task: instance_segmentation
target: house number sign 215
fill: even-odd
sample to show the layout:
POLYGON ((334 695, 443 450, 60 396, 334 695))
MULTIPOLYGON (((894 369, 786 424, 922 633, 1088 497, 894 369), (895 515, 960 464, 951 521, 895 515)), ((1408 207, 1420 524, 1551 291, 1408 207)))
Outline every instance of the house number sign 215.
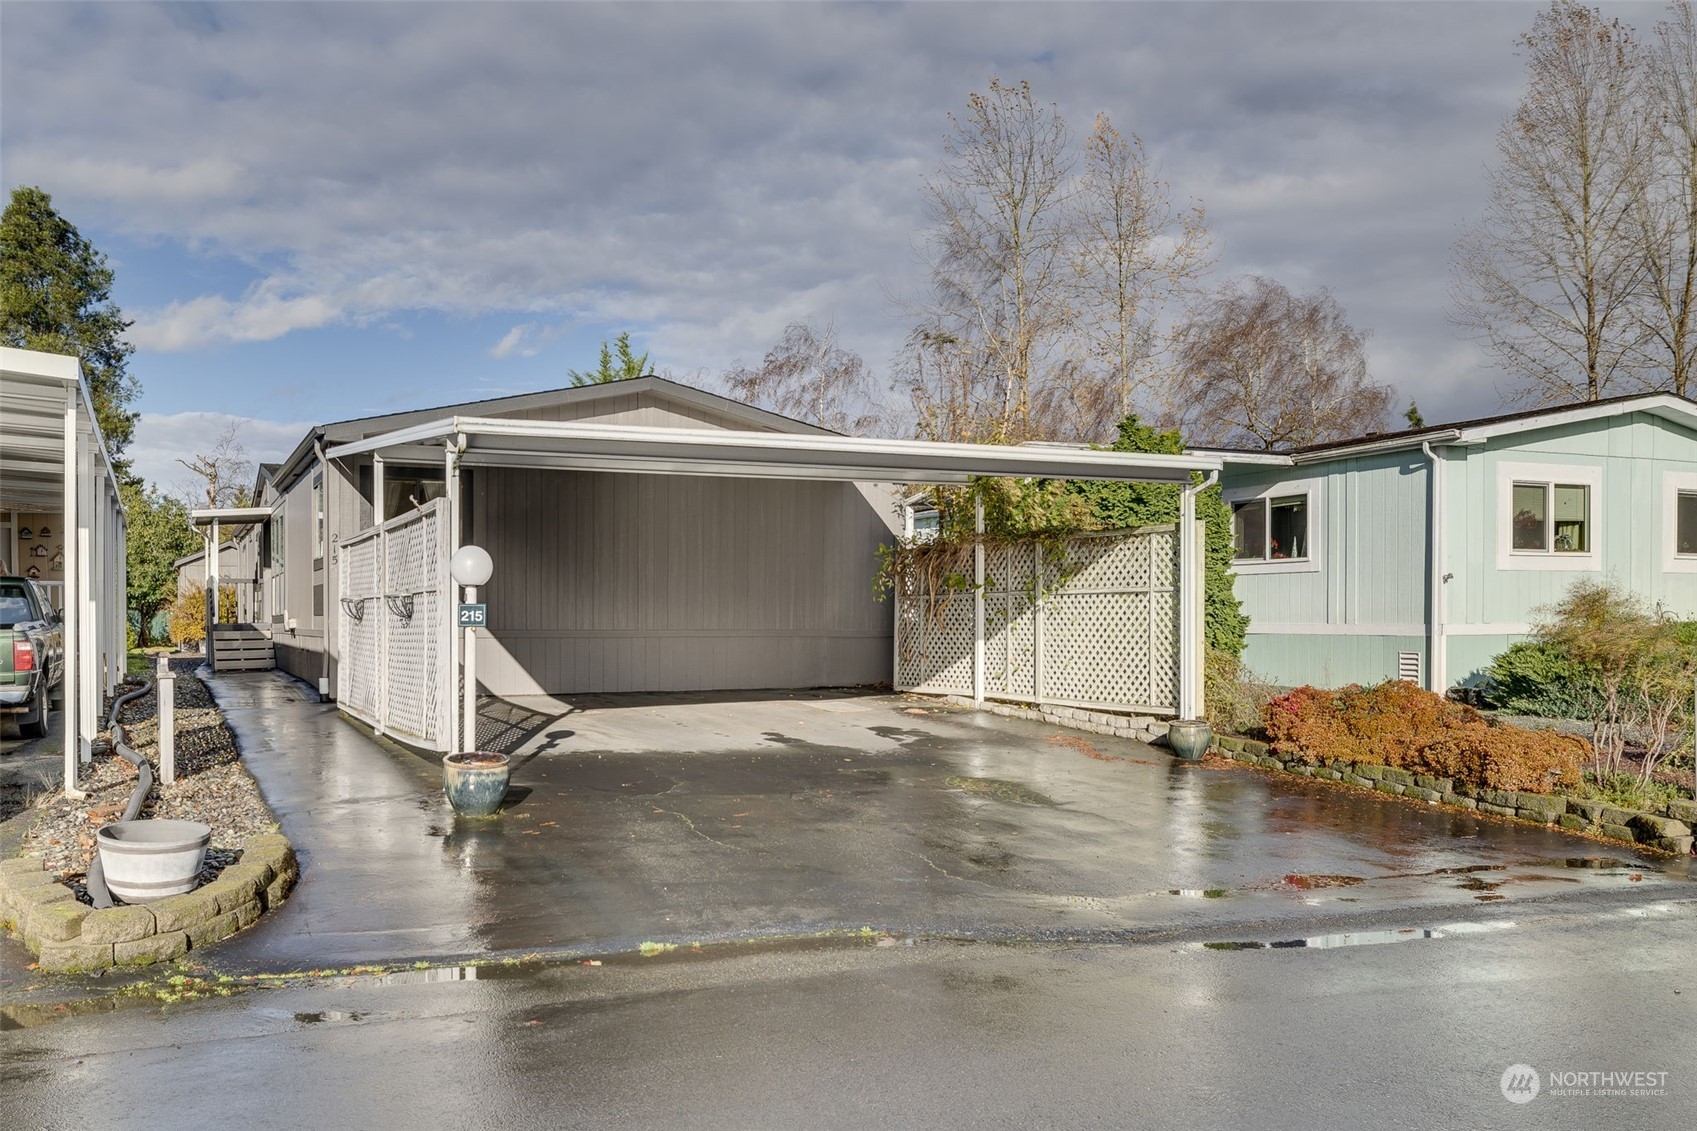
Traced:
POLYGON ((458 607, 457 625, 461 628, 478 628, 487 626, 487 605, 483 603, 460 603, 458 607))

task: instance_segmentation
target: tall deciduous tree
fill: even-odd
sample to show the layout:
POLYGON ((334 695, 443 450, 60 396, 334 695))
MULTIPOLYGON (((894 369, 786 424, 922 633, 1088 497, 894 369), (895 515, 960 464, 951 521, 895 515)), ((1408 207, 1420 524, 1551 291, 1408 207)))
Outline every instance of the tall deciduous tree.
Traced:
POLYGON ((241 421, 231 421, 219 434, 210 449, 189 459, 176 461, 194 474, 197 480, 182 490, 184 501, 194 507, 216 508, 247 505, 250 500, 250 490, 247 482, 252 473, 252 462, 239 436, 241 421))
POLYGON ((938 402, 972 402, 990 410, 977 423, 988 440, 1017 441, 1030 435, 1034 385, 1040 382, 1067 327, 1068 196, 1073 159, 1067 127, 1054 107, 1037 103, 1027 83, 1007 85, 993 79, 986 93, 972 93, 964 116, 951 115, 941 171, 925 182, 926 209, 932 226, 927 246, 933 293, 916 338, 933 355, 930 368, 916 365, 909 386, 921 416, 949 417, 936 409, 938 402))
POLYGON ((52 207, 51 196, 36 186, 15 187, 0 219, 0 340, 11 346, 80 357, 96 416, 113 459, 119 460, 132 435, 137 414, 128 408, 140 390, 125 368, 133 349, 122 337, 129 325, 110 297, 114 275, 105 257, 52 207))
POLYGON ((1648 338, 1649 381, 1685 397, 1697 390, 1693 379, 1697 377, 1697 16, 1689 0, 1678 0, 1669 6, 1670 18, 1658 24, 1645 56, 1643 119, 1649 130, 1649 175, 1643 178, 1636 215, 1644 263, 1643 328, 1648 338))
POLYGON ((156 615, 177 599, 178 575, 173 562, 201 548, 201 541, 189 527, 187 508, 182 501, 163 494, 131 477, 120 482, 120 492, 126 519, 127 593, 129 611, 139 620, 137 644, 144 647, 151 643, 150 627, 156 615))
POLYGON ((577 387, 640 377, 648 374, 649 356, 646 352, 640 355, 635 354, 630 343, 629 331, 618 334, 611 347, 605 340, 601 345, 597 369, 589 371, 569 370, 568 374, 572 386, 577 387))
POLYGON ((1392 401, 1391 389, 1369 379, 1364 336, 1351 326, 1343 309, 1326 290, 1297 296, 1272 279, 1254 276, 1221 291, 1197 309, 1179 331, 1172 410, 1193 442, 1279 450, 1345 438, 1383 427, 1392 401))
POLYGON ((1475 333, 1514 380, 1516 398, 1529 403, 1553 403, 1578 397, 1594 400, 1617 391, 1642 363, 1643 326, 1635 311, 1645 272, 1636 208, 1647 166, 1646 130, 1637 110, 1643 58, 1629 28, 1571 0, 1555 0, 1520 41, 1528 60, 1527 86, 1518 110, 1499 133, 1500 164, 1490 172, 1491 200, 1483 221, 1457 244, 1457 322, 1475 333))
POLYGON ((841 345, 830 321, 819 327, 800 321, 787 325, 778 343, 765 355, 759 368, 736 367, 724 375, 733 395, 744 401, 843 434, 863 433, 874 420, 871 379, 862 357, 841 345))
POLYGON ((1113 434, 1117 423, 1144 404, 1147 384, 1166 356, 1167 336, 1163 331, 1163 314, 1171 302, 1192 295, 1211 262, 1209 237, 1200 203, 1177 209, 1169 197, 1169 187, 1155 172, 1139 137, 1118 132, 1106 114, 1099 114, 1083 147, 1083 174, 1077 183, 1069 242, 1072 247, 1075 348, 1073 362, 1048 389, 1043 417, 1055 433, 1081 439, 1099 439, 1113 434))

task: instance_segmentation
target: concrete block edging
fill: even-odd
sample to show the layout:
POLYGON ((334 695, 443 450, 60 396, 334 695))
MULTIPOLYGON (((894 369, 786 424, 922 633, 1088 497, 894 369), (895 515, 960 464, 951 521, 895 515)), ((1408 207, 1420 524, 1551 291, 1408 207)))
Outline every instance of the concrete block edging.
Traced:
POLYGON ((289 841, 279 833, 250 838, 238 862, 226 868, 214 881, 192 891, 148 903, 96 909, 77 901, 69 887, 54 880, 41 860, 26 856, 0 861, 0 919, 37 957, 37 969, 52 973, 86 973, 121 965, 142 965, 179 959, 186 951, 218 941, 255 922, 263 912, 282 904, 299 876, 298 860, 289 841))

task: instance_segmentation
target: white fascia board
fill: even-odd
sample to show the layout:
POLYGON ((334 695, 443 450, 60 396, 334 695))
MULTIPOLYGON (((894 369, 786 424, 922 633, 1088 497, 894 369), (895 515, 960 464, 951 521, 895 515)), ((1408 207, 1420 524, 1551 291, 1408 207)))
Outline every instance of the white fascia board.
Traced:
POLYGON ((1218 458, 1226 468, 1234 465, 1288 467, 1295 463, 1291 455, 1282 453, 1254 453, 1207 449, 1186 449, 1189 454, 1218 458))
POLYGON ((190 510, 189 515, 192 526, 210 526, 213 522, 235 524, 263 522, 271 517, 274 509, 266 507, 255 507, 233 508, 207 508, 190 510))
POLYGON ((1663 393, 1603 405, 1578 405, 1523 419, 1479 426, 1465 430, 1464 441, 1476 443, 1501 436, 1512 435, 1568 424, 1580 423, 1643 412, 1697 428, 1697 407, 1680 397, 1663 393))
POLYGON ((805 478, 810 476, 876 482, 962 482, 973 476, 985 476, 1185 482, 1192 471, 1219 470, 1220 460, 1206 456, 1130 453, 876 439, 832 435, 673 428, 455 417, 333 447, 325 454, 335 458, 408 446, 457 434, 467 438, 466 459, 475 462, 486 453, 508 465, 532 457, 540 467, 552 459, 590 457, 625 464, 644 460, 676 466, 680 473, 731 474, 805 478))
POLYGON ((1463 433, 1455 429, 1445 429, 1440 431, 1419 433, 1390 439, 1372 440, 1347 446, 1309 453, 1298 453, 1292 456, 1294 464, 1301 465, 1409 449, 1418 450, 1422 443, 1437 445, 1452 444, 1463 440, 1463 433))

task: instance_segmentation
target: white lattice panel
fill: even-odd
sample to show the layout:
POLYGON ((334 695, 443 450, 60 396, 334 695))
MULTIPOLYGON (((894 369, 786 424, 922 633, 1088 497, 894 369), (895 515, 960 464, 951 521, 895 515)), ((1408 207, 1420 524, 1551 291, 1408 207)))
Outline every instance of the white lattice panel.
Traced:
MULTIPOLYGON (((1178 697, 1178 538, 1170 527, 1129 534, 1072 538, 1056 553, 1035 542, 988 546, 985 551, 984 694, 999 698, 1176 712, 1178 697)), ((897 595, 897 687, 935 693, 972 694, 973 594, 959 592, 942 603, 916 591, 912 581, 897 595)))
POLYGON ((445 698, 447 602, 451 596, 446 575, 445 504, 439 499, 346 542, 340 548, 342 660, 339 666, 338 697, 346 708, 381 729, 424 747, 441 747, 445 698))

